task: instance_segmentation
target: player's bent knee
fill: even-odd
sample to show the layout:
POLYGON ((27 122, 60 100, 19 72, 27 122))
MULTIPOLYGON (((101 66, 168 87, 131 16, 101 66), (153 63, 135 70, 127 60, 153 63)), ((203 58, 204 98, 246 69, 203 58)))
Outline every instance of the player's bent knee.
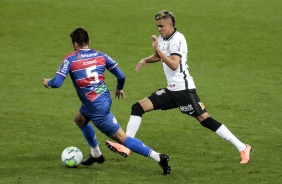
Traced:
POLYGON ((83 126, 87 125, 89 121, 84 121, 78 118, 75 118, 74 121, 77 126, 83 126))
POLYGON ((145 112, 140 104, 141 103, 135 102, 137 103, 133 104, 131 110, 132 108, 131 115, 139 116, 142 117, 142 116, 145 112))
POLYGON ((77 126, 84 126, 83 123, 75 120, 74 121, 77 126))

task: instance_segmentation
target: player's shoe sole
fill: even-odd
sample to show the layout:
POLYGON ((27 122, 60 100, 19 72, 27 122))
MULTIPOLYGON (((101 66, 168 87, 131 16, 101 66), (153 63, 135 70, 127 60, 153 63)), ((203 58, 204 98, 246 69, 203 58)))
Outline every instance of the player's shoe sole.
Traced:
POLYGON ((160 154, 160 160, 159 165, 162 167, 163 171, 163 175, 169 175, 171 171, 171 168, 168 164, 168 163, 170 159, 170 157, 168 155, 164 154, 160 154))
POLYGON ((94 157, 90 154, 89 158, 88 158, 85 160, 81 162, 81 164, 87 166, 88 165, 89 166, 96 162, 96 163, 101 164, 105 161, 105 159, 103 155, 101 155, 101 156, 96 158, 94 157))
POLYGON ((130 150, 124 146, 118 143, 110 142, 112 141, 106 141, 105 143, 109 149, 113 152, 115 152, 119 154, 123 157, 124 157, 124 158, 129 156, 130 154, 130 150))
POLYGON ((253 149, 252 148, 250 145, 246 144, 246 148, 242 151, 240 153, 241 159, 240 164, 247 164, 250 160, 250 155, 253 149))

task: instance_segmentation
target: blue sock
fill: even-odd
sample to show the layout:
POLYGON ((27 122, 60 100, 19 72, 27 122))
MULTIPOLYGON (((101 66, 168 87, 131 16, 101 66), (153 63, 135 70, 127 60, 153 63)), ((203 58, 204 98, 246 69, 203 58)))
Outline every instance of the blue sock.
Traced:
POLYGON ((98 145, 98 141, 96 139, 95 131, 91 124, 89 122, 87 125, 83 126, 78 126, 82 132, 85 138, 88 143, 88 145, 92 147, 96 147, 98 145))
POLYGON ((131 137, 127 137, 124 142, 124 145, 128 148, 134 152, 135 152, 144 156, 149 156, 152 150, 152 149, 145 145, 139 140, 131 137))

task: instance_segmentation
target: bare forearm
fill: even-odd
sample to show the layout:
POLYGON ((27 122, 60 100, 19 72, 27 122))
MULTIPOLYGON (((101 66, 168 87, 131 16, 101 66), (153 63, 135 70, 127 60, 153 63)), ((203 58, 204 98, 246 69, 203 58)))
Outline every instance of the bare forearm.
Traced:
POLYGON ((156 52, 165 64, 173 70, 176 70, 178 67, 180 60, 180 59, 177 55, 177 57, 174 56, 168 57, 159 49, 155 49, 156 52))
POLYGON ((162 59, 157 55, 159 54, 155 53, 150 56, 146 58, 141 59, 143 60, 147 63, 152 63, 160 61, 162 59))
POLYGON ((154 54, 146 58, 141 59, 136 66, 135 71, 139 71, 141 67, 146 67, 146 63, 152 63, 160 61, 161 58, 155 53, 154 54))
POLYGON ((155 51, 155 55, 159 57, 164 63, 174 71, 178 68, 180 61, 181 58, 179 56, 173 55, 169 57, 164 54, 160 49, 158 45, 158 39, 156 35, 152 35, 152 41, 153 39, 152 45, 155 51))

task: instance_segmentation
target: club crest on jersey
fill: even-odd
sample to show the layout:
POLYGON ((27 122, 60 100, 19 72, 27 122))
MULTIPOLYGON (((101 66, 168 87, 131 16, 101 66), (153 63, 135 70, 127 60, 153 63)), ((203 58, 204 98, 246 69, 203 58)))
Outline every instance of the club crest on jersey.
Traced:
POLYGON ((206 109, 205 108, 204 104, 200 101, 199 103, 198 101, 198 103, 202 110, 206 109))
MULTIPOLYGON (((161 48, 161 50, 165 52, 166 50, 166 52, 170 52, 170 43, 168 42, 163 42, 163 44, 161 48)), ((159 45, 159 47, 160 47, 160 46, 159 45)))

